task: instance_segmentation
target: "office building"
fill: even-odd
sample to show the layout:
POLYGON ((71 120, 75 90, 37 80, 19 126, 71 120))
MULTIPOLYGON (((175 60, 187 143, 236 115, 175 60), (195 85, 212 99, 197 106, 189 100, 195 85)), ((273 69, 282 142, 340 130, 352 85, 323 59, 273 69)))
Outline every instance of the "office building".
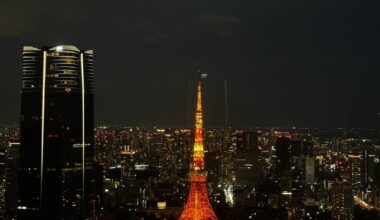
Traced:
POLYGON ((276 157, 277 159, 276 164, 276 168, 277 172, 279 175, 284 171, 289 171, 291 166, 290 160, 291 158, 291 147, 290 142, 291 144, 291 140, 289 137, 285 136, 279 136, 277 137, 276 146, 276 157))
POLYGON ((20 158, 18 178, 18 194, 17 215, 18 219, 62 219, 87 218, 93 214, 94 200, 94 149, 93 138, 94 134, 93 107, 93 50, 82 51, 74 46, 64 45, 60 46, 36 48, 29 46, 24 47, 22 57, 23 63, 21 99, 20 140, 20 158))
POLYGON ((4 173, 5 181, 5 212, 4 214, 6 218, 10 219, 14 219, 16 215, 17 199, 17 175, 19 160, 19 151, 20 143, 13 142, 9 142, 7 146, 6 145, 5 154, 6 157, 5 162, 5 175, 4 173))
POLYGON ((332 186, 331 192, 332 204, 332 210, 331 219, 334 220, 349 220, 353 218, 353 196, 352 187, 349 183, 345 182, 335 182, 332 186))
POLYGON ((315 159, 312 157, 305 157, 305 183, 308 184, 314 184, 315 182, 315 159))

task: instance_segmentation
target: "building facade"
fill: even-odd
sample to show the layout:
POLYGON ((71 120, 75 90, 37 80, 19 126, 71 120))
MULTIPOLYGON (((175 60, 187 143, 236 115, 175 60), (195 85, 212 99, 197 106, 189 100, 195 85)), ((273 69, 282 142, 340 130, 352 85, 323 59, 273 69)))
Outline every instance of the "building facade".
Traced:
POLYGON ((334 220, 349 220, 353 218, 353 196, 352 187, 349 183, 345 182, 335 182, 332 186, 331 192, 332 204, 332 210, 331 219, 334 220))
POLYGON ((9 142, 6 147, 5 154, 6 157, 5 162, 5 171, 4 175, 5 181, 5 212, 4 214, 6 219, 14 219, 16 215, 17 199, 17 182, 19 158, 19 151, 20 143, 13 142, 9 142))
POLYGON ((94 130, 93 109, 93 50, 82 51, 74 46, 64 45, 62 46, 36 48, 29 46, 24 47, 22 56, 23 64, 21 98, 20 141, 20 157, 18 181, 18 194, 17 215, 18 219, 59 219, 88 218, 93 214, 95 197, 94 190, 94 153, 93 134, 94 130))

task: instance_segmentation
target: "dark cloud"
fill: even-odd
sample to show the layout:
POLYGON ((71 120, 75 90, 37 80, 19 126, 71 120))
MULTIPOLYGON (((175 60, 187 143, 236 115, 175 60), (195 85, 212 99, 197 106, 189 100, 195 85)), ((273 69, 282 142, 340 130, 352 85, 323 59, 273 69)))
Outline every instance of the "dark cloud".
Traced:
POLYGON ((207 126, 224 124, 223 108, 223 83, 226 78, 229 84, 230 118, 231 125, 243 126, 266 125, 298 125, 341 126, 345 116, 351 126, 378 126, 379 121, 376 115, 380 108, 380 90, 376 83, 380 81, 380 60, 378 54, 380 50, 380 16, 377 11, 380 2, 347 0, 343 1, 297 0, 288 1, 268 0, 193 0, 189 1, 167 0, 111 0, 107 1, 73 0, 60 1, 54 0, 0 0, 0 89, 1 99, 0 122, 11 122, 17 120, 18 116, 21 64, 21 49, 24 44, 37 46, 63 44, 73 44, 83 49, 95 49, 96 119, 98 123, 183 125, 188 124, 190 114, 193 110, 194 87, 188 88, 189 80, 194 86, 196 73, 201 70, 210 74, 204 85, 205 89, 204 100, 207 126))
POLYGON ((30 32, 34 29, 35 25, 34 21, 30 18, 30 12, 25 11, 21 9, 21 10, 15 5, 6 4, 6 2, 0 2, 0 37, 12 37, 19 36, 26 33, 30 32))
POLYGON ((214 12, 208 12, 208 13, 197 16, 193 19, 201 25, 216 25, 220 26, 232 24, 237 24, 239 23, 239 19, 237 16, 225 15, 221 15, 214 12))
POLYGON ((90 19, 86 16, 86 7, 84 7, 84 1, 66 0, 68 1, 46 0, 32 0, 28 1, 18 0, 5 0, 0 2, 0 37, 17 37, 28 34, 34 31, 42 24, 57 21, 65 22, 70 21, 80 22, 87 21, 90 19))

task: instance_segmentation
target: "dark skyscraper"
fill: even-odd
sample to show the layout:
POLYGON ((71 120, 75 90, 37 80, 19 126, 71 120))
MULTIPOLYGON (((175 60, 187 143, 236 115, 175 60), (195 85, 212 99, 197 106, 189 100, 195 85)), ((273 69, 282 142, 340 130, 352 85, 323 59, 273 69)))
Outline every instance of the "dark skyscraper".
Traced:
POLYGON ((331 191, 332 203, 332 211, 331 218, 332 220, 345 219, 352 219, 353 215, 353 196, 352 187, 349 183, 345 182, 335 182, 332 187, 331 191))
POLYGON ((260 159, 260 152, 258 149, 258 132, 237 132, 236 137, 236 154, 234 163, 235 173, 235 187, 234 189, 235 203, 239 205, 249 205, 252 201, 253 193, 252 193, 262 179, 263 171, 262 173, 263 168, 262 163, 260 159))
POLYGON ((363 186, 367 186, 373 182, 374 178, 374 162, 375 156, 374 154, 370 154, 368 150, 364 150, 362 153, 362 161, 361 174, 362 184, 363 186))
POLYGON ((258 136, 257 132, 239 132, 235 135, 237 136, 236 141, 236 154, 234 166, 235 166, 236 184, 238 186, 245 186, 254 187, 260 180, 261 173, 257 170, 260 170, 260 167, 258 163, 259 153, 257 146, 258 140, 258 136))
POLYGON ((288 205, 292 198, 292 177, 291 168, 292 164, 291 161, 292 157, 291 144, 291 139, 289 135, 282 134, 277 137, 275 148, 276 148, 276 168, 277 174, 279 178, 279 183, 281 191, 280 200, 283 207, 288 205))
POLYGON ((19 161, 19 151, 20 143, 9 142, 9 143, 6 147, 5 154, 6 158, 5 163, 5 173, 4 175, 6 187, 5 188, 5 219, 14 219, 15 215, 16 215, 17 197, 17 173, 19 161))
POLYGON ((18 198, 17 211, 18 219, 62 219, 85 218, 91 215, 94 197, 94 177, 93 132, 94 128, 93 111, 93 50, 81 51, 75 46, 63 46, 37 48, 28 46, 23 48, 23 61, 20 133, 21 137, 18 185, 18 198))
POLYGON ((291 148, 291 140, 289 137, 283 136, 279 136, 277 137, 276 146, 276 154, 277 158, 276 165, 277 171, 279 174, 283 172, 281 171, 288 171, 290 168, 291 148))
POLYGON ((305 162, 305 172, 304 170, 305 176, 305 183, 308 184, 314 184, 315 182, 315 158, 311 157, 306 157, 304 158, 305 162))
POLYGON ((259 152, 260 154, 258 147, 258 133, 256 132, 244 132, 240 133, 240 131, 237 135, 237 139, 236 146, 237 150, 242 152, 245 151, 250 151, 256 157, 258 157, 259 152))

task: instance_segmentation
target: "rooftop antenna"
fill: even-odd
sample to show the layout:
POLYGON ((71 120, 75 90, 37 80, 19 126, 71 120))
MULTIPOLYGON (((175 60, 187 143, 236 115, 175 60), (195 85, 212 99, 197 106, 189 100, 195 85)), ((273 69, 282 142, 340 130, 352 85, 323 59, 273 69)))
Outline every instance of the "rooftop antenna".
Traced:
POLYGON ((227 80, 224 80, 224 98, 225 104, 224 102, 225 106, 225 129, 227 129, 228 125, 228 84, 227 80))

